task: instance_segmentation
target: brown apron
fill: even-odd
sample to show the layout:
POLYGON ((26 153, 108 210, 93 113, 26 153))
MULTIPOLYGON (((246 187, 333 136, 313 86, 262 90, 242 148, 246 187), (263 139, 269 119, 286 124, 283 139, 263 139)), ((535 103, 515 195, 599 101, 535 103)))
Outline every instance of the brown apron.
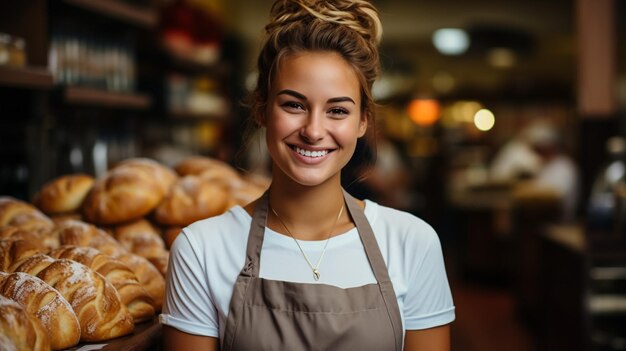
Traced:
POLYGON ((268 212, 268 192, 264 195, 256 207, 252 220, 247 246, 246 261, 234 287, 221 350, 352 350, 402 350, 403 333, 399 308, 386 266, 370 225, 355 199, 344 191, 344 197, 350 214, 356 226, 375 277, 378 283, 346 289, 324 284, 296 283, 259 278, 261 251, 268 212))

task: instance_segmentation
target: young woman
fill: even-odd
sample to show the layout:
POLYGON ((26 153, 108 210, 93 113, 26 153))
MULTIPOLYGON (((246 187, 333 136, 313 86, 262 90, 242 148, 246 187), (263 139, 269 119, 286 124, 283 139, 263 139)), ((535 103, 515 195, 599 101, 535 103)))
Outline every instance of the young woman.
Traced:
POLYGON ((258 126, 266 129, 267 146, 272 159, 272 183, 265 195, 244 208, 236 206, 223 215, 196 222, 184 230, 172 246, 165 303, 162 316, 165 350, 449 350, 449 323, 454 320, 454 308, 446 276, 438 236, 428 224, 410 214, 351 197, 341 187, 341 171, 352 157, 357 142, 373 124, 374 106, 370 90, 379 70, 377 46, 382 32, 376 9, 364 0, 278 0, 273 5, 265 43, 258 59, 259 79, 252 101, 252 118, 258 126))

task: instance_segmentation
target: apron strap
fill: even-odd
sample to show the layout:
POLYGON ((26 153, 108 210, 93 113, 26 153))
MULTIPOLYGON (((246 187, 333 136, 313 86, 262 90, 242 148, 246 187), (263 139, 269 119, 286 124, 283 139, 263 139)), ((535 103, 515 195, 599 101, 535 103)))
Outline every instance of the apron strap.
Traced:
POLYGON ((388 271, 378 244, 377 243, 373 230, 363 211, 359 206, 355 198, 343 190, 345 200, 350 214, 356 226, 375 277, 378 283, 390 320, 396 340, 395 350, 398 351, 402 350, 403 338, 402 321, 397 300, 393 286, 389 276, 388 271))
POLYGON ((258 277, 260 270, 260 257, 263 241, 265 228, 267 224, 269 201, 269 188, 260 199, 255 207, 249 232, 246 253, 246 261, 240 275, 250 277, 258 277))

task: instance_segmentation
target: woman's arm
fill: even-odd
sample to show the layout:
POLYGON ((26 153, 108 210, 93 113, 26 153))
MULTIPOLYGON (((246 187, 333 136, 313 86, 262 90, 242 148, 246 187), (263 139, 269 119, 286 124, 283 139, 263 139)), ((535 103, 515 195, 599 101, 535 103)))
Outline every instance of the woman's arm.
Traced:
POLYGON ((419 350, 438 351, 450 351, 450 328, 448 324, 443 326, 421 330, 407 330, 405 334, 404 347, 404 351, 415 351, 419 350))
POLYGON ((167 325, 162 325, 163 343, 163 351, 179 350, 192 351, 198 350, 207 351, 219 351, 219 339, 214 337, 202 336, 185 333, 167 325))

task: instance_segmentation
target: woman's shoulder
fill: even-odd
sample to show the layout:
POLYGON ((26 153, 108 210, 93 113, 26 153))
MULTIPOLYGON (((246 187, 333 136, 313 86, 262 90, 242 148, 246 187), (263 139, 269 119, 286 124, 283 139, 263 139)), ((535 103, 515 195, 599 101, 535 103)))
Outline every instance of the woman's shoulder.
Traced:
POLYGON ((430 241, 438 238, 437 233, 431 225, 421 218, 414 214, 407 211, 397 209, 379 204, 370 200, 365 200, 366 205, 365 212, 366 216, 374 228, 376 232, 397 238, 410 239, 417 239, 430 241))
POLYGON ((191 243, 198 244, 207 242, 212 243, 216 241, 226 241, 239 240, 238 234, 247 234, 247 229, 250 225, 251 219, 247 212, 240 206, 234 206, 222 214, 197 221, 184 228, 181 235, 185 235, 191 243))

